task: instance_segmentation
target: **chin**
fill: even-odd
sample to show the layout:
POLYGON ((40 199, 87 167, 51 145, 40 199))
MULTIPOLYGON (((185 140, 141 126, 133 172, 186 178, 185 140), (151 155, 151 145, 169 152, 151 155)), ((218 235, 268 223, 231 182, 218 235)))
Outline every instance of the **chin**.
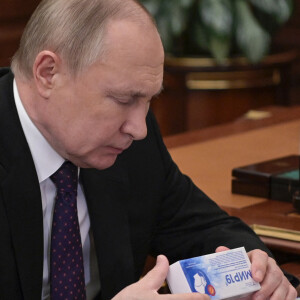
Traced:
POLYGON ((82 168, 94 168, 100 170, 106 169, 114 165, 115 162, 117 158, 117 156, 108 156, 110 157, 105 157, 97 158, 78 161, 77 165, 82 168))

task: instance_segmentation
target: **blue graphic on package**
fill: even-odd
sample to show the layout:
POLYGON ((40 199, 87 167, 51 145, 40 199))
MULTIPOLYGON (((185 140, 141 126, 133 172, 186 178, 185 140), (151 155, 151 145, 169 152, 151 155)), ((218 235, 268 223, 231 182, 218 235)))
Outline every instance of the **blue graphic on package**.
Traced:
POLYGON ((199 264, 198 260, 201 260, 201 258, 194 258, 192 264, 190 260, 186 260, 180 261, 181 266, 192 292, 195 292, 205 294, 212 296, 216 295, 215 287, 212 285, 210 280, 205 269, 206 268, 200 269, 199 268, 199 264))

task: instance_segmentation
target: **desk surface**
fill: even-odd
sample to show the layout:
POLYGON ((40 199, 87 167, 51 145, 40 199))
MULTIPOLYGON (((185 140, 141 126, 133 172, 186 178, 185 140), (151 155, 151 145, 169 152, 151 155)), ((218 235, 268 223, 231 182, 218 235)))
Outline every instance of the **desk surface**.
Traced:
MULTIPOLYGON (((277 118, 276 122, 267 121, 266 125, 262 125, 244 128, 245 121, 240 126, 235 123, 208 129, 208 132, 216 132, 216 137, 208 135, 205 130, 165 138, 166 143, 173 158, 183 172, 190 176, 197 186, 229 213, 239 217, 249 224, 258 224, 283 228, 300 231, 300 216, 295 211, 291 203, 282 202, 261 198, 239 195, 231 193, 231 170, 236 167, 267 160, 291 154, 299 154, 300 138, 300 108, 290 109, 283 108, 285 118, 277 118), (230 133, 228 129, 231 125, 236 129, 230 133), (225 127, 226 134, 222 135, 222 131, 225 127), (195 137, 205 137, 204 141, 195 137), (192 134, 193 138, 189 141, 188 137, 192 134), (180 145, 176 147, 176 139, 180 145)), ((290 247, 291 252, 300 254, 300 243, 287 242, 286 247, 290 247)), ((270 243, 276 243, 277 239, 271 239, 270 243)))
POLYGON ((243 116, 235 121, 198 130, 195 130, 171 136, 164 137, 165 142, 168 147, 177 147, 181 145, 185 145, 201 141, 205 141, 217 138, 240 133, 260 128, 274 125, 283 123, 289 121, 300 119, 300 105, 298 106, 285 107, 281 106, 269 106, 261 109, 260 111, 268 112, 270 116, 265 118, 253 120, 243 116))

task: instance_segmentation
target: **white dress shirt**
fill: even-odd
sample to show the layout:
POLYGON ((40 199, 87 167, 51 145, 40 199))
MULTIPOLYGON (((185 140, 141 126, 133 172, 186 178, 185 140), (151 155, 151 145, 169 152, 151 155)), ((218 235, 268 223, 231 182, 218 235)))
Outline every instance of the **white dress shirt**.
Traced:
MULTIPOLYGON (((56 188, 50 178, 51 175, 57 171, 64 162, 64 158, 59 155, 51 146, 30 119, 23 105, 18 92, 16 81, 14 79, 14 97, 20 121, 31 152, 37 173, 40 186, 42 202, 43 216, 44 246, 43 281, 43 286, 41 300, 50 299, 50 283, 49 279, 50 267, 50 248, 52 220, 56 192, 56 188)), ((87 289, 87 299, 93 299, 96 294, 100 289, 100 285, 95 250, 92 237, 90 233, 90 221, 86 201, 81 184, 79 182, 77 199, 78 215, 83 251, 85 281, 87 289)))

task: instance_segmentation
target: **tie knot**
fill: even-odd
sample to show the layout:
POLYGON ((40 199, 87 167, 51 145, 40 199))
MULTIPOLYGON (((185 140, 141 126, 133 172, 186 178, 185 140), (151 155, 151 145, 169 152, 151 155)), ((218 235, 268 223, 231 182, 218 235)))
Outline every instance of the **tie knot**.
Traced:
POLYGON ((77 167, 69 161, 65 161, 59 169, 50 177, 54 184, 55 184, 58 193, 65 193, 65 192, 78 194, 77 193, 78 175, 77 171, 77 167))

